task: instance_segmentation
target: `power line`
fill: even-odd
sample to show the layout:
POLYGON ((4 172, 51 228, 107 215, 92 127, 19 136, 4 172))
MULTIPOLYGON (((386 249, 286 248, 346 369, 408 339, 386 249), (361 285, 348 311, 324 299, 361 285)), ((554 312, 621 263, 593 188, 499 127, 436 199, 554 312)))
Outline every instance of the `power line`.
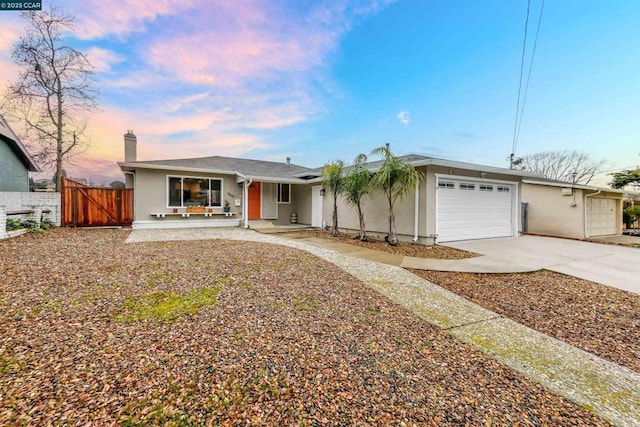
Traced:
POLYGON ((544 9, 545 0, 542 0, 536 31, 535 37, 532 50, 524 93, 522 91, 527 43, 529 18, 531 13, 531 0, 527 1, 527 12, 526 16, 522 51, 519 83, 515 117, 512 147, 511 153, 509 157, 510 161, 510 168, 514 167, 515 154, 518 146, 519 138, 528 92, 534 62, 544 9))
POLYGON ((520 106, 520 99, 521 95, 522 83, 524 71, 524 67, 526 48, 527 35, 528 31, 528 24, 530 12, 530 6, 531 0, 528 0, 527 7, 525 24, 523 45, 521 57, 521 62, 519 83, 517 101, 515 119, 513 135, 512 150, 511 151, 512 155, 511 156, 512 160, 515 153, 516 145, 516 137, 518 121, 520 106))
POLYGON ((541 8, 537 26, 531 58, 528 73, 522 105, 522 108, 520 112, 520 117, 518 121, 518 127, 513 151, 514 155, 517 147, 525 107, 527 98, 529 84, 533 66, 537 45, 538 38, 542 19, 544 8, 544 0, 542 0, 541 8))

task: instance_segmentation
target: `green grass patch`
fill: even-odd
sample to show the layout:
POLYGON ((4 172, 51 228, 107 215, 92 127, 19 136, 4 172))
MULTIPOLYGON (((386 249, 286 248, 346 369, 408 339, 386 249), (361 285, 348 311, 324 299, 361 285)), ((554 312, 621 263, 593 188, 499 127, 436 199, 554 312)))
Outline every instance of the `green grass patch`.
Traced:
POLYGON ((7 374, 11 372, 16 364, 17 364, 17 360, 15 358, 4 356, 5 355, 0 355, 0 374, 7 374))
POLYGON ((221 290, 221 286, 220 287, 204 288, 194 290, 181 294, 170 292, 156 292, 127 299, 123 304, 123 311, 116 320, 127 323, 144 320, 169 321, 173 321, 185 315, 189 315, 197 313, 202 307, 209 306, 215 306, 217 303, 217 297, 221 290))
POLYGON ((315 310, 318 306, 318 302, 314 299, 312 295, 303 294, 305 295, 299 295, 294 298, 293 303, 295 311, 311 311, 315 310))

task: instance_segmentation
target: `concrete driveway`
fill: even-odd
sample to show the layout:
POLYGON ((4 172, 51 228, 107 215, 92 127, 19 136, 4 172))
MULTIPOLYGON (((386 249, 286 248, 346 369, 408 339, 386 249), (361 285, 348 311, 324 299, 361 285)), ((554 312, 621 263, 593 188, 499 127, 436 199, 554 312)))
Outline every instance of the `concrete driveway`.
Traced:
POLYGON ((640 294, 640 248, 634 248, 556 238, 532 236, 524 236, 515 238, 508 238, 473 240, 447 243, 442 245, 479 253, 493 259, 502 259, 506 265, 526 267, 528 269, 545 269, 573 276, 640 294))

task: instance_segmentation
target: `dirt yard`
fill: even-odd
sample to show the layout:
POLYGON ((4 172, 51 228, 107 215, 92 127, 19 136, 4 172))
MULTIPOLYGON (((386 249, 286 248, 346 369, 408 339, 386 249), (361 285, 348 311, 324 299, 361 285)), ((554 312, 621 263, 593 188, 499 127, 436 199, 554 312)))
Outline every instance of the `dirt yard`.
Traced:
POLYGON ((377 294, 346 273, 309 254, 285 247, 235 241, 202 241, 124 244, 128 231, 56 229, 41 235, 32 234, 0 242, 0 424, 147 425, 518 425, 608 425, 607 423, 458 341, 377 294))

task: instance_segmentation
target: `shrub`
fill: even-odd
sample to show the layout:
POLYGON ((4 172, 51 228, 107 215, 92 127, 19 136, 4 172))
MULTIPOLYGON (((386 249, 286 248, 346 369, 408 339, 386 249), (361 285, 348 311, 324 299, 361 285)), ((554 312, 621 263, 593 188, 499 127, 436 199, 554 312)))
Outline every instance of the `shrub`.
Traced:
POLYGON ((623 214, 623 220, 627 225, 628 228, 631 228, 632 223, 633 224, 640 219, 640 205, 634 205, 624 209, 623 214))
POLYGON ((13 231, 18 229, 23 228, 21 221, 22 220, 14 219, 7 219, 6 222, 6 231, 13 231))

